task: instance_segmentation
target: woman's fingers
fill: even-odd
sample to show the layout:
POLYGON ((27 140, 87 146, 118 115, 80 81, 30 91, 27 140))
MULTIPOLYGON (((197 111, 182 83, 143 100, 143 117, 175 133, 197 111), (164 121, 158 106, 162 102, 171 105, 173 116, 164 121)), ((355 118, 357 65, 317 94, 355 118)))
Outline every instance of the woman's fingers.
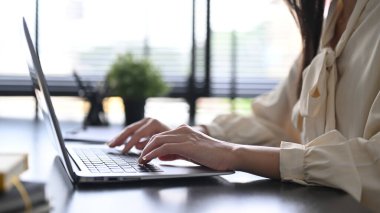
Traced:
POLYGON ((151 138, 145 147, 141 154, 141 156, 143 156, 148 153, 160 146, 166 143, 171 143, 178 142, 179 140, 178 136, 170 134, 173 131, 169 131, 167 132, 155 135, 151 138), (171 135, 168 135, 169 134, 171 135))
POLYGON ((176 154, 169 154, 167 155, 166 155, 158 157, 161 161, 171 161, 179 159, 184 159, 184 158, 176 154))
POLYGON ((182 155, 186 154, 186 146, 183 145, 185 144, 179 143, 166 143, 160 146, 148 153, 144 155, 141 155, 139 159, 139 163, 144 164, 148 163, 149 162, 153 159, 158 157, 170 155, 178 155, 183 157, 186 158, 186 157, 182 155))
POLYGON ((124 129, 121 133, 109 142, 108 143, 109 147, 113 147, 123 145, 126 139, 130 136, 146 122, 146 119, 143 119, 139 121, 130 125, 124 129))
POLYGON ((131 137, 130 139, 125 145, 122 152, 125 153, 126 153, 134 146, 139 143, 141 139, 148 137, 149 137, 155 133, 155 129, 151 127, 149 122, 142 126, 137 130, 134 133, 131 137))
POLYGON ((138 162, 142 164, 146 164, 156 157, 162 160, 168 160, 183 159, 218 170, 227 170, 232 168, 230 159, 234 159, 230 152, 235 148, 229 144, 210 137, 196 130, 191 129, 189 126, 184 125, 177 128, 177 129, 161 133, 153 136, 147 144, 142 152, 138 162))
MULTIPOLYGON (((188 138, 192 131, 191 127, 187 125, 182 125, 178 127, 178 128, 154 135, 145 146, 142 153, 141 154, 140 159, 146 155, 154 150, 171 143, 179 143, 187 141, 188 138)), ((158 156, 156 157, 162 157, 162 155, 158 156)), ((171 153, 174 154, 180 154, 178 153, 171 153)), ((162 158, 165 159, 165 157, 162 158)))
POLYGON ((145 138, 139 141, 139 142, 135 144, 136 149, 141 150, 143 150, 149 141, 149 138, 145 138))
POLYGON ((118 146, 125 144, 124 149, 123 147, 123 152, 126 153, 127 152, 134 146, 139 149, 143 149, 147 143, 147 140, 146 142, 142 142, 140 141, 144 138, 149 138, 153 135, 157 133, 169 130, 169 128, 165 125, 158 121, 158 120, 150 118, 145 118, 129 126, 110 142, 108 143, 110 147, 113 147, 118 146), (131 139, 126 144, 125 143, 125 141, 129 138, 131 139))
POLYGON ((153 135, 160 132, 169 130, 168 129, 168 128, 158 121, 154 119, 147 119, 145 123, 138 129, 132 134, 130 139, 125 145, 122 152, 127 153, 132 147, 138 145, 141 149, 149 142, 140 142, 141 140, 145 138, 149 138, 153 135))

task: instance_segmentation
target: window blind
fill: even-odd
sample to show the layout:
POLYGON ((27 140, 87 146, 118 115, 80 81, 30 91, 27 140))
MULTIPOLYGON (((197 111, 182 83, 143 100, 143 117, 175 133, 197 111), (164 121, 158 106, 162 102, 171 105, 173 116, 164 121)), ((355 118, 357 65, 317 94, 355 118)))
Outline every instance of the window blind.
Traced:
POLYGON ((252 97, 267 92, 286 76, 293 62, 300 51, 300 37, 296 25, 283 0, 264 1, 256 0, 220 0, 218 1, 212 1, 212 9, 211 18, 213 35, 212 36, 212 72, 211 92, 213 96, 252 97))
POLYGON ((70 75, 75 70, 84 80, 94 75, 99 81, 103 79, 113 62, 119 54, 129 52, 140 58, 145 57, 151 60, 160 70, 164 79, 176 91, 180 90, 183 92, 190 67, 192 0, 162 0, 158 1, 152 0, 144 0, 140 1, 128 0, 89 1, 83 0, 59 0, 53 2, 49 0, 40 0, 40 56, 43 67, 48 75, 70 75))
MULTIPOLYGON (((43 68, 51 85, 53 94, 74 95, 77 89, 71 72, 77 71, 85 81, 92 83, 102 81, 111 64, 118 54, 128 51, 140 57, 148 57, 159 67, 165 80, 173 87, 172 96, 186 96, 188 78, 191 70, 192 20, 192 0, 143 0, 139 1, 127 0, 59 0, 55 1, 39 0, 39 52, 43 68)), ((234 97, 251 97, 268 91, 286 76, 291 64, 300 50, 300 41, 297 29, 291 16, 282 0, 263 1, 259 0, 213 0, 211 4, 211 90, 211 96, 234 97)), ((11 93, 28 87, 28 75, 22 54, 22 46, 18 48, 20 54, 13 54, 7 49, 17 46, 23 38, 21 29, 17 32, 15 25, 21 26, 17 19, 26 14, 31 31, 35 33, 34 24, 35 1, 29 2, 25 10, 19 13, 5 11, 18 11, 12 9, 20 4, 19 0, 1 2, 0 26, 5 26, 6 32, 13 32, 0 38, 0 55, 8 59, 0 62, 0 91, 6 90, 11 93), (9 82, 22 86, 10 88, 9 82)), ((206 42, 206 0, 195 0, 195 88, 200 91, 205 86, 206 42)), ((194 95, 203 95, 199 92, 194 95)))

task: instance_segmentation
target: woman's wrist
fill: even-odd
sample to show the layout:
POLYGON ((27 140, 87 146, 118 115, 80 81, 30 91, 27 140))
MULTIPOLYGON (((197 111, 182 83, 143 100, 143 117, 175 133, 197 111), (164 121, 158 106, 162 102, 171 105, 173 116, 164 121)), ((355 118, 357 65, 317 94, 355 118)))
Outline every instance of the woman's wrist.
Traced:
POLYGON ((279 162, 279 156, 280 148, 255 146, 247 145, 231 144, 231 153, 228 166, 232 170, 242 171, 255 174, 257 175, 275 179, 280 179, 279 162))
POLYGON ((242 146, 238 144, 235 144, 229 143, 230 148, 229 167, 232 169, 230 170, 242 171, 242 163, 244 162, 241 162, 243 159, 241 155, 242 153, 241 148, 242 150, 242 146))
POLYGON ((193 126, 194 129, 207 135, 209 135, 209 133, 206 126, 204 125, 196 125, 198 126, 193 126))

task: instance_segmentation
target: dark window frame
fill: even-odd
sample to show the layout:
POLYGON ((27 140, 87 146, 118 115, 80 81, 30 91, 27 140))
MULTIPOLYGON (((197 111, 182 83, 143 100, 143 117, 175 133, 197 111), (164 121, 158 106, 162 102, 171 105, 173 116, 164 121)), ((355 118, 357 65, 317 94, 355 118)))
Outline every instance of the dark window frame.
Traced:
MULTIPOLYGON (((196 77, 197 69, 197 54, 195 25, 196 12, 195 8, 197 0, 193 0, 192 17, 192 43, 190 72, 186 79, 180 79, 173 77, 168 82, 171 87, 171 92, 166 96, 171 97, 181 97, 186 99, 190 107, 189 123, 194 124, 196 109, 196 102, 199 97, 228 97, 232 99, 240 97, 252 98, 269 91, 277 85, 280 79, 258 78, 253 78, 247 79, 237 84, 233 69, 231 69, 232 78, 228 79, 218 79, 218 84, 212 84, 211 73, 211 62, 212 56, 211 49, 211 40, 212 36, 211 23, 211 0, 206 0, 206 34, 203 59, 204 61, 202 78, 196 77), (213 88, 213 92, 211 95, 211 85, 213 88)), ((29 76, 4 75, 0 75, 0 96, 34 96, 34 94, 29 76)), ((65 76, 49 76, 48 74, 47 79, 50 91, 52 96, 79 96, 78 92, 79 88, 75 81, 74 77, 69 75, 65 76)), ((37 54, 39 49, 39 37, 38 33, 39 25, 39 0, 36 0, 35 21, 35 41, 37 54)), ((96 85, 103 81, 103 77, 94 75, 89 75, 82 78, 86 84, 96 85)), ((144 52, 148 52, 149 47, 145 47, 144 52)))

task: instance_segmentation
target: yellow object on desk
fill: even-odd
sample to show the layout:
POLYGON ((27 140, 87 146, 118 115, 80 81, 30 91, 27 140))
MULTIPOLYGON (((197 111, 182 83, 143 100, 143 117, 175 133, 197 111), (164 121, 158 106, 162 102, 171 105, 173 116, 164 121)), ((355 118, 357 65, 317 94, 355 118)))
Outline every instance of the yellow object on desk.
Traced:
POLYGON ((5 191, 9 190, 12 186, 12 180, 14 177, 18 177, 22 172, 28 169, 28 161, 27 154, 19 153, 0 153, 0 191, 5 191))

